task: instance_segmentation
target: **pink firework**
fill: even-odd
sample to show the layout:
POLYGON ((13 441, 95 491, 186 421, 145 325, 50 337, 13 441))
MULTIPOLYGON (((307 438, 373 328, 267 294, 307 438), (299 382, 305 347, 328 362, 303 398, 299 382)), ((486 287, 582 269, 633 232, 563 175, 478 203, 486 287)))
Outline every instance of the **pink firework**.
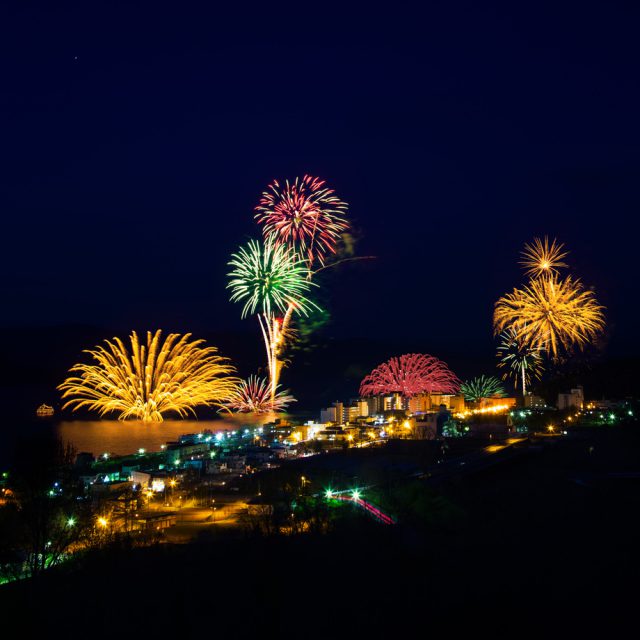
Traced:
POLYGON ((256 209, 255 219, 263 226, 264 236, 272 238, 278 244, 286 244, 299 250, 310 266, 316 261, 323 265, 327 256, 336 253, 336 247, 342 233, 350 227, 346 219, 347 204, 334 195, 334 191, 326 187, 324 181, 306 174, 302 179, 296 178, 292 184, 287 179, 282 186, 276 179, 263 194, 256 209))
POLYGON ((363 380, 360 387, 360 395, 365 396, 399 393, 406 397, 412 397, 421 393, 434 393, 455 394, 460 386, 460 381, 444 362, 427 354, 406 354, 399 357, 394 357, 377 367, 367 376, 363 380))
POLYGON ((271 396, 271 387, 266 379, 251 375, 247 380, 243 380, 238 386, 234 394, 224 406, 228 410, 245 413, 259 413, 280 412, 285 411, 288 405, 292 402, 296 402, 295 398, 286 391, 277 391, 273 399, 271 396))

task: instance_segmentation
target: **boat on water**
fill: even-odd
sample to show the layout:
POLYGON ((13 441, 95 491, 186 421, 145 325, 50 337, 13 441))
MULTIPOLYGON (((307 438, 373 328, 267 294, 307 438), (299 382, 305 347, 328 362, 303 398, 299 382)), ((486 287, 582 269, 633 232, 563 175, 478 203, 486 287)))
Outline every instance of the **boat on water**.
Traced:
POLYGON ((39 417, 48 417, 54 415, 54 409, 53 407, 43 403, 37 409, 35 414, 39 417))

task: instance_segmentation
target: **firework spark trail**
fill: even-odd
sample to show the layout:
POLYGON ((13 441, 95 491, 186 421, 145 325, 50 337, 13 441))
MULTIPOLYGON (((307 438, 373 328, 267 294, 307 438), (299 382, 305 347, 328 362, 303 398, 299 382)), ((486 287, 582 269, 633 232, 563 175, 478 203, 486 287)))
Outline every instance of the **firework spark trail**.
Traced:
POLYGON ((460 387, 460 391, 464 396, 466 401, 477 402, 489 398, 498 398, 505 397, 506 393, 500 381, 496 378, 492 376, 486 376, 482 375, 463 383, 460 387))
POLYGON ((549 239, 545 236, 544 240, 535 237, 533 243, 525 245, 524 249, 521 253, 523 259, 519 262, 525 269, 526 276, 537 277, 544 274, 554 275, 558 275, 560 267, 567 267, 567 264, 561 261, 569 254, 564 250, 564 244, 558 243, 556 239, 549 243, 549 239))
POLYGON ((251 376, 246 380, 242 381, 229 401, 225 403, 225 408, 231 410, 238 412, 266 413, 275 412, 283 412, 289 404, 297 400, 287 391, 276 391, 275 397, 272 400, 271 393, 271 387, 268 380, 255 376, 251 376))
POLYGON ((342 234, 350 227, 346 218, 348 205, 337 197, 332 189, 326 188, 325 181, 306 174, 302 179, 296 178, 292 184, 287 179, 282 186, 276 179, 264 192, 256 209, 255 218, 262 225, 265 238, 272 240, 278 245, 283 244, 299 251, 306 261, 309 270, 316 261, 323 265, 328 256, 336 253, 337 246, 342 234))
POLYGON ((232 290, 231 301, 245 301, 242 313, 243 318, 258 311, 269 317, 277 312, 284 313, 291 307, 296 312, 308 315, 310 308, 320 308, 304 295, 315 285, 307 277, 307 267, 294 250, 283 245, 276 245, 272 240, 265 240, 263 244, 252 239, 245 247, 241 247, 228 264, 235 268, 228 274, 230 280, 226 287, 232 290))
POLYGON ((406 354, 399 357, 393 357, 388 361, 378 366, 367 376, 363 380, 360 386, 360 395, 367 396, 394 393, 400 393, 405 397, 412 397, 421 393, 436 393, 455 394, 459 388, 460 381, 444 362, 427 354, 406 354))
POLYGON ((306 296, 307 292, 316 285, 307 278, 307 268, 305 263, 292 248, 277 244, 268 239, 261 243, 253 240, 233 255, 229 265, 235 268, 229 274, 230 280, 227 287, 232 290, 231 301, 244 301, 242 316, 257 313, 266 351, 270 377, 272 402, 276 399, 279 374, 282 365, 279 358, 288 329, 275 313, 284 313, 287 324, 293 314, 298 313, 306 316, 312 308, 320 308, 306 296))
POLYGON ((98 345, 95 349, 84 351, 91 355, 96 364, 77 364, 69 370, 80 375, 68 377, 58 388, 68 400, 63 408, 71 407, 74 411, 84 407, 98 411, 101 416, 117 411, 121 420, 130 418, 158 422, 163 420, 163 413, 173 412, 182 417, 194 412, 196 405, 221 407, 235 391, 239 379, 229 376, 235 371, 226 358, 218 357, 216 347, 202 347, 203 340, 190 341, 191 334, 168 334, 164 342, 159 329, 153 334, 147 331, 146 344, 141 343, 135 330, 130 336, 131 350, 118 338, 105 341, 106 346, 98 345))
POLYGON ((518 335, 517 329, 510 327, 500 335, 500 343, 497 349, 497 355, 499 359, 498 367, 507 369, 503 375, 503 381, 512 376, 517 387, 519 381, 522 386, 522 394, 526 396, 526 388, 532 384, 534 380, 540 379, 543 370, 542 357, 543 351, 541 347, 527 345, 518 335))
POLYGON ((509 328, 513 329, 520 340, 531 348, 545 349, 556 361, 562 349, 569 351, 576 346, 582 348, 593 341, 603 330, 605 325, 603 307, 598 304, 593 291, 585 290, 580 281, 569 276, 563 280, 554 275, 548 275, 530 281, 529 285, 505 295, 496 302, 494 313, 494 333, 497 334, 509 328))
POLYGON ((312 281, 314 263, 319 263, 324 269, 327 256, 336 253, 338 243, 349 226, 346 219, 347 207, 319 178, 306 175, 302 179, 296 178, 292 184, 287 179, 282 186, 276 179, 264 192, 255 210, 255 219, 263 226, 264 246, 254 241, 233 256, 230 265, 234 267, 228 287, 232 290, 231 301, 245 301, 242 317, 258 312, 258 318, 267 354, 271 392, 271 402, 275 403, 280 372, 283 366, 281 357, 291 333, 289 326, 295 314, 307 316, 312 308, 321 309, 307 297, 311 286, 317 286, 312 281))

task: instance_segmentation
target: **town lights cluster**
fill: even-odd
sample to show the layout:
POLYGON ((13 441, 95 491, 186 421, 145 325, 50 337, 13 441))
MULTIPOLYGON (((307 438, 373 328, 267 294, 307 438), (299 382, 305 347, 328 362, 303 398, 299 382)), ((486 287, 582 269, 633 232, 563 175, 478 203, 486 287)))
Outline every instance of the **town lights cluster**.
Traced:
POLYGON ((491 406, 468 410, 461 412, 456 413, 456 417, 461 418, 465 418, 474 415, 493 414, 497 414, 505 412, 510 409, 510 405, 506 404, 496 405, 491 406))

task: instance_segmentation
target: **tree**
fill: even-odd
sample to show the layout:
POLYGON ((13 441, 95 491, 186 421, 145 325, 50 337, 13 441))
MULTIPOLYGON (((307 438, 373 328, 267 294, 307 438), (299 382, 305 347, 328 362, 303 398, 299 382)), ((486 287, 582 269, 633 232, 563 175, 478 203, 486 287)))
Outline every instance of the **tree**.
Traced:
POLYGON ((71 470, 75 455, 73 447, 64 445, 58 437, 41 435, 36 438, 23 439, 17 444, 14 459, 11 488, 16 501, 2 508, 2 531, 1 537, 5 560, 5 573, 33 577, 50 567, 60 563, 66 555, 88 538, 92 523, 90 508, 77 499, 78 491, 72 479, 71 470))

